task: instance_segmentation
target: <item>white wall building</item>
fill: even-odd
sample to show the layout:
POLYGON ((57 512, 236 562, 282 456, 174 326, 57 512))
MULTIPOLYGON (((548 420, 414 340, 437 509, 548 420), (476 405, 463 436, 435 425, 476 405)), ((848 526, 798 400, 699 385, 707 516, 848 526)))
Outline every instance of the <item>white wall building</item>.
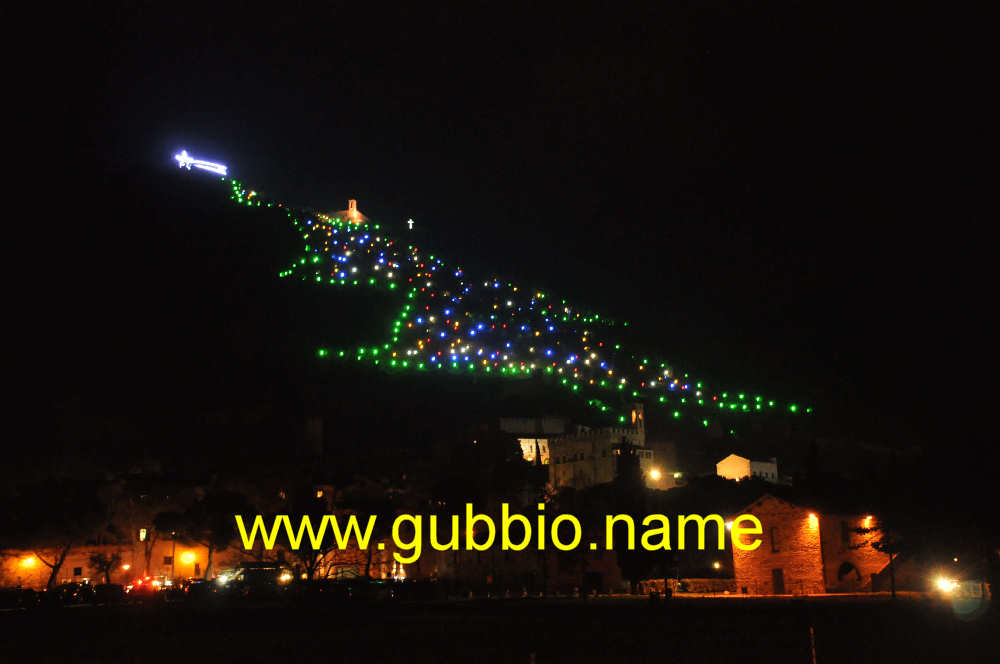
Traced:
POLYGON ((736 454, 731 454, 716 464, 717 476, 738 481, 750 477, 761 479, 773 483, 781 483, 781 478, 778 473, 777 458, 773 457, 765 461, 754 461, 736 454))

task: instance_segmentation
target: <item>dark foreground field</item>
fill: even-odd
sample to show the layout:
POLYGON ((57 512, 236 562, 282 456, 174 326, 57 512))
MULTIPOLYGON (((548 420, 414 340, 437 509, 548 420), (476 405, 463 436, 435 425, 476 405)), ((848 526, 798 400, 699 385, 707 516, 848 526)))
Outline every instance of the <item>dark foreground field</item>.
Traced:
POLYGON ((815 662, 950 662, 998 661, 997 614, 958 619, 948 605, 923 601, 868 601, 825 598, 789 599, 677 599, 657 605, 642 599, 590 600, 488 600, 421 605, 391 604, 304 609, 273 607, 194 608, 182 605, 66 608, 59 611, 0 614, 0 661, 170 662, 174 664, 287 661, 409 662, 416 661, 541 662, 639 661, 684 662, 813 662, 810 627, 815 641, 815 662))

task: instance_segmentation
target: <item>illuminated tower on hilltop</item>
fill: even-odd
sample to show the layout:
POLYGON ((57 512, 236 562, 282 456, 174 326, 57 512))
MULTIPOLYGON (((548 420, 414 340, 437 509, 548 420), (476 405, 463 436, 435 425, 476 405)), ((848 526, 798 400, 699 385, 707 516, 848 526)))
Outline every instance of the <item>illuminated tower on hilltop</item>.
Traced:
POLYGON ((368 221, 367 216, 360 212, 357 207, 357 199, 348 199, 348 209, 331 213, 329 216, 333 218, 338 218, 342 220, 357 224, 360 224, 368 221))

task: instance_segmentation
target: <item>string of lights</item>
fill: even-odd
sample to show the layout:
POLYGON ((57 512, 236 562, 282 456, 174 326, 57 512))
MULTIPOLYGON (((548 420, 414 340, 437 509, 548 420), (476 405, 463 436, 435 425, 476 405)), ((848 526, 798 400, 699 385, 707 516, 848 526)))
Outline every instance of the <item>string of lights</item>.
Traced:
POLYGON ((375 288, 401 294, 403 302, 381 343, 346 349, 318 348, 316 354, 321 359, 341 359, 367 363, 386 371, 449 372, 523 379, 540 376, 586 399, 586 403, 611 421, 626 422, 624 402, 639 400, 668 409, 674 419, 694 422, 703 429, 721 425, 735 435, 735 416, 771 413, 811 413, 813 409, 747 392, 714 391, 655 356, 629 352, 615 339, 616 332, 629 324, 578 306, 541 290, 529 289, 496 276, 473 279, 464 269, 418 247, 398 244, 380 224, 301 210, 264 197, 235 179, 223 177, 231 200, 240 206, 280 208, 304 243, 303 255, 278 273, 278 278, 297 279, 327 286, 375 288))

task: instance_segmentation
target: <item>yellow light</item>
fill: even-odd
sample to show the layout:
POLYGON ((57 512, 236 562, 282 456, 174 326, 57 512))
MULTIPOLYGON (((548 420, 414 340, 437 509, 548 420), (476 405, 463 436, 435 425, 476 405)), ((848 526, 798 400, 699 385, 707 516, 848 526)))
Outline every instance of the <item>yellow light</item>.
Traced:
POLYGON ((661 478, 661 473, 659 469, 654 468, 650 471, 649 475, 652 480, 657 481, 661 478))
POLYGON ((196 558, 195 553, 190 551, 187 551, 181 554, 181 559, 184 564, 190 564, 194 563, 196 558))
POLYGON ((810 526, 815 527, 818 523, 818 518, 816 514, 814 513, 809 513, 808 518, 809 516, 809 520, 810 526))
POLYGON ((131 567, 132 566, 128 563, 124 563, 122 566, 122 569, 126 571, 128 571, 131 567))
POLYGON ((284 583, 286 583, 292 580, 292 574, 288 572, 284 572, 286 573, 282 573, 279 577, 279 582, 284 583))
POLYGON ((946 593, 951 593, 958 585, 958 581, 944 577, 938 577, 936 580, 936 584, 939 590, 946 593))
POLYGON ((863 527, 865 528, 869 528, 873 519, 874 518, 870 515, 864 517, 863 523, 863 527))
POLYGON ((725 526, 727 530, 731 530, 733 525, 733 521, 726 521, 725 524, 725 526))
POLYGON ((21 567, 27 568, 31 568, 35 566, 37 559, 33 556, 28 556, 21 559, 19 563, 21 567))
POLYGON ((720 569, 721 565, 718 561, 717 561, 713 563, 713 568, 717 570, 720 569))

